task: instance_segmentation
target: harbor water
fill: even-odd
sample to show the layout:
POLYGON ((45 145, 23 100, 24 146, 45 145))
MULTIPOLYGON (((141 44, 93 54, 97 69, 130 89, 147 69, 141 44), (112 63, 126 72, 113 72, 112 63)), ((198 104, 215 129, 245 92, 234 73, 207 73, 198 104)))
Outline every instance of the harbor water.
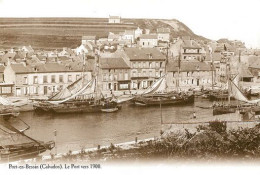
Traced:
MULTIPOLYGON (((24 133, 37 140, 46 141, 54 140, 56 143, 56 148, 51 151, 53 153, 66 153, 70 150, 78 150, 96 147, 99 145, 103 146, 113 144, 131 141, 134 141, 137 136, 138 140, 160 136, 160 131, 165 123, 175 123, 184 122, 192 118, 194 111, 198 117, 208 117, 212 116, 212 109, 203 109, 198 106, 211 106, 213 103, 205 99, 199 99, 195 99, 195 103, 187 106, 163 106, 161 111, 159 106, 149 107, 140 107, 124 104, 121 110, 114 113, 86 113, 64 114, 52 114, 48 113, 42 114, 38 114, 34 112, 23 112, 18 116, 31 127, 24 133)), ((48 154, 51 152, 47 152, 43 154, 48 154)))

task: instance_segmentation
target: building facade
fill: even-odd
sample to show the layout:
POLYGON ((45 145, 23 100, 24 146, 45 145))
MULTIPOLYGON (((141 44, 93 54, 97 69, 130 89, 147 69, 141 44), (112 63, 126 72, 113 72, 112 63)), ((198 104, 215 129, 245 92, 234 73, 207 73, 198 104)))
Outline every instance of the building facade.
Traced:
POLYGON ((125 54, 127 58, 125 59, 129 60, 131 69, 131 89, 144 89, 152 85, 152 83, 156 81, 157 79, 165 74, 165 62, 166 58, 158 49, 154 48, 125 48, 125 54))
POLYGON ((157 46, 158 46, 158 39, 156 34, 144 34, 140 36, 139 46, 143 48, 153 48, 157 46))
MULTIPOLYGON (((57 63, 47 63, 36 67, 26 66, 23 64, 10 64, 6 66, 4 73, 4 78, 6 83, 10 83, 14 84, 14 96, 35 96, 42 95, 49 96, 54 94, 61 90, 78 79, 82 76, 82 71, 76 70, 71 69, 73 68, 67 68, 64 66, 57 63)), ((91 80, 91 72, 85 72, 86 80, 91 80)))
POLYGON ((167 85, 170 91, 171 90, 175 90, 178 88, 182 90, 194 89, 209 88, 212 86, 212 80, 215 74, 215 70, 211 66, 211 64, 208 64, 203 62, 195 61, 185 62, 181 62, 180 65, 179 74, 178 71, 178 61, 173 61, 169 63, 167 67, 167 85))
POLYGON ((108 24, 109 23, 121 23, 121 17, 119 16, 109 16, 108 24))
POLYGON ((101 58, 100 62, 101 66, 102 82, 102 90, 105 91, 111 90, 116 91, 126 90, 130 90, 130 85, 131 81, 130 76, 130 66, 125 62, 123 58, 101 58))

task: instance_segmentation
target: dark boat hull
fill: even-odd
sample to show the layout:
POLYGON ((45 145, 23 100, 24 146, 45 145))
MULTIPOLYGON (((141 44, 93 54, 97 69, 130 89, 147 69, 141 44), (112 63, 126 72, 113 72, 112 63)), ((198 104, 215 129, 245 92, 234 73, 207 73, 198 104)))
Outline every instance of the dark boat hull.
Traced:
POLYGON ((182 98, 175 98, 177 99, 169 98, 162 98, 157 96, 156 98, 152 97, 137 97, 132 100, 133 104, 134 104, 138 106, 150 106, 167 105, 182 105, 194 103, 194 95, 193 95, 182 98))
POLYGON ((102 112, 106 111, 106 108, 109 112, 109 109, 113 109, 116 108, 121 109, 121 105, 120 107, 116 102, 102 103, 104 104, 99 103, 97 104, 93 104, 93 102, 83 101, 79 102, 69 102, 56 105, 52 104, 38 105, 34 105, 34 108, 36 112, 42 112, 61 113, 91 113, 102 112), (102 110, 103 108, 103 111, 102 110))
POLYGON ((220 107, 222 106, 217 106, 219 107, 213 107, 213 115, 219 115, 231 113, 235 113, 237 109, 238 108, 226 106, 220 107))
POLYGON ((46 151, 46 150, 50 150, 54 147, 55 143, 53 141, 40 145, 35 145, 35 143, 16 146, 11 146, 9 147, 7 152, 4 152, 7 150, 1 150, 0 153, 0 162, 7 162, 21 160, 25 159, 34 158, 38 156, 40 154, 46 151))

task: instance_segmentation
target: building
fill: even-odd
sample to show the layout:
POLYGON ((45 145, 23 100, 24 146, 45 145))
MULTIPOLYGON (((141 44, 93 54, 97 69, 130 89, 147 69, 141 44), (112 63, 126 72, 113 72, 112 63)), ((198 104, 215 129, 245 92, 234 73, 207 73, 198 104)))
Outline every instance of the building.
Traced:
MULTIPOLYGON (((82 63, 80 63, 81 69, 74 67, 67 66, 56 63, 47 63, 45 64, 40 64, 36 66, 31 66, 23 64, 8 64, 4 71, 4 79, 5 83, 10 84, 14 84, 14 96, 23 96, 52 95, 56 93, 64 88, 81 77, 82 73, 82 63)), ((86 70, 86 79, 89 80, 91 79, 91 70, 86 70)))
POLYGON ((152 85, 152 83, 156 81, 157 79, 165 74, 165 62, 166 58, 158 49, 154 48, 125 48, 124 50, 125 54, 124 54, 126 62, 130 62, 131 72, 131 89, 143 89, 148 87, 152 85))
POLYGON ((260 83, 260 56, 249 56, 248 61, 248 65, 249 63, 248 68, 251 73, 252 73, 253 77, 253 82, 258 83, 260 83))
POLYGON ((31 46, 31 45, 27 46, 23 46, 21 50, 27 53, 34 53, 34 50, 31 46))
POLYGON ((169 42, 170 40, 170 29, 168 28, 158 28, 157 31, 158 41, 162 41, 169 42))
POLYGON ((121 17, 119 16, 109 16, 108 24, 109 23, 121 23, 121 17))
POLYGON ((143 29, 140 29, 139 27, 134 31, 135 35, 135 39, 139 38, 143 33, 143 29))
POLYGON ((212 68, 210 64, 204 62, 196 61, 192 61, 180 62, 180 66, 179 73, 178 75, 178 61, 170 61, 167 65, 167 87, 171 90, 176 90, 177 87, 182 90, 194 89, 194 88, 198 89, 199 88, 208 88, 212 86, 212 77, 214 76, 215 72, 214 68, 212 68))
POLYGON ((139 46, 143 48, 153 48, 158 46, 158 39, 156 34, 142 34, 140 37, 139 46))
POLYGON ((186 61, 193 61, 197 60, 199 61, 203 61, 202 58, 202 48, 195 40, 191 40, 192 39, 188 40, 183 40, 183 42, 181 46, 181 60, 186 61))
POLYGON ((119 90, 130 90, 131 79, 130 78, 130 66, 125 62, 123 58, 101 58, 100 60, 102 79, 102 90, 104 91, 111 90, 115 91, 119 90))
POLYGON ((122 40, 130 40, 132 44, 133 43, 135 42, 135 31, 133 30, 125 30, 125 31, 122 37, 122 40))

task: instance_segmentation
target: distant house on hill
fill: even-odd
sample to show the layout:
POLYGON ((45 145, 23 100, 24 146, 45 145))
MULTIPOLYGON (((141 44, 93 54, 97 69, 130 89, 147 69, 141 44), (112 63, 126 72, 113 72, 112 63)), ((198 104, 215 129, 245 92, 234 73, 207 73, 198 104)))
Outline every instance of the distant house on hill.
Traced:
POLYGON ((140 38, 139 45, 144 48, 152 48, 158 46, 158 39, 156 34, 144 34, 140 36, 140 38))
POLYGON ((170 29, 168 28, 158 28, 157 30, 158 40, 160 41, 164 41, 169 42, 170 40, 170 29))
POLYGON ((109 23, 121 23, 121 17, 119 16, 109 16, 108 24, 109 23))
POLYGON ((33 53, 34 51, 34 50, 31 46, 31 45, 27 46, 23 46, 21 50, 27 53, 33 53))

